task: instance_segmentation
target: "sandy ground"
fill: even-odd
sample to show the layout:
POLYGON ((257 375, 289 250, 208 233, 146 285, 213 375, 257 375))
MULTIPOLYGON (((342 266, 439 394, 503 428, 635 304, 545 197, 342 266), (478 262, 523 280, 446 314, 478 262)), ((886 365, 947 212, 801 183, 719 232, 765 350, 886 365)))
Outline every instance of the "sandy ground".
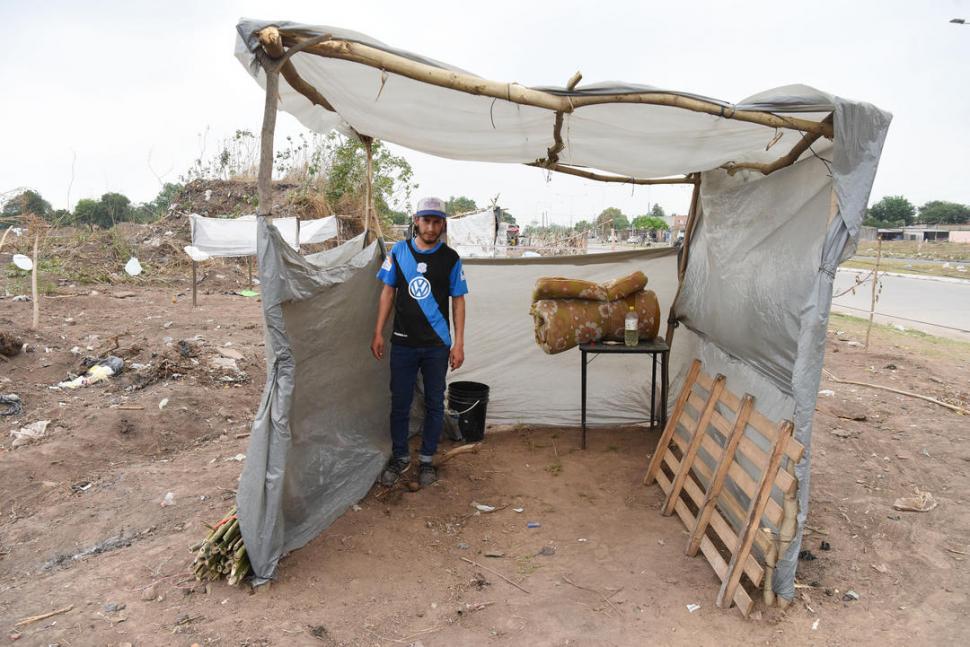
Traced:
MULTIPOLYGON (((929 402, 824 379, 816 419, 810 531, 803 544, 817 559, 799 562, 797 599, 787 611, 760 608, 751 620, 713 605, 719 583, 704 558, 684 556, 686 533, 678 518, 659 515, 660 490, 639 484, 659 433, 639 428, 594 430, 587 451, 579 451, 577 429, 490 428, 482 451, 451 460, 435 487, 378 498, 375 491, 309 545, 282 560, 279 581, 260 589, 198 584, 190 578, 188 548, 232 505, 248 429, 264 380, 261 315, 257 300, 219 293, 204 295, 199 308, 163 289, 124 288, 136 294, 119 300, 110 293, 43 299, 42 333, 29 333, 30 304, 0 300, 0 332, 20 334, 32 350, 0 363, 0 392, 17 392, 26 404, 22 415, 2 418, 0 471, 0 641, 28 645, 533 645, 875 645, 968 644, 970 607, 967 419, 929 402), (48 388, 77 370, 82 357, 122 353, 130 367, 118 378, 72 392, 48 388), (892 501, 916 488, 932 492, 940 506, 927 513, 895 512, 892 501), (47 438, 13 450, 7 432, 38 420, 52 420, 47 438), (239 352, 238 371, 212 366, 227 350, 239 352), (69 607, 69 611, 17 628, 22 618, 69 607), (493 513, 475 515, 474 501, 498 507, 493 513), (175 506, 159 506, 167 492, 174 492, 175 506), (842 601, 849 588, 860 595, 859 601, 842 601)), ((865 336, 860 322, 836 317, 827 347, 826 367, 838 377, 882 384, 956 402, 970 401, 970 345, 878 328, 869 354, 855 344, 865 336)))

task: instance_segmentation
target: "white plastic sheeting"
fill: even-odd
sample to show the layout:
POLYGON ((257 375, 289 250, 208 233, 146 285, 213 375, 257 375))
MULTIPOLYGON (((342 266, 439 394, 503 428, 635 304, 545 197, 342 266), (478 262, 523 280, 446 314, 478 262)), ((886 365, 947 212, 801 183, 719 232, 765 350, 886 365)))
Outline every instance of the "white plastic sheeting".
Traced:
MULTIPOLYGON (((808 505, 812 420, 824 353, 824 342, 835 268, 853 252, 890 120, 888 114, 868 104, 842 99, 799 84, 762 92, 735 105, 718 101, 727 111, 753 109, 818 121, 833 113, 834 142, 818 141, 795 166, 766 177, 746 170, 731 178, 718 167, 727 162, 770 162, 787 153, 802 136, 798 131, 773 128, 670 107, 623 103, 580 107, 564 117, 562 162, 639 178, 702 172, 700 221, 693 240, 686 276, 673 314, 688 327, 674 337, 673 365, 700 356, 710 371, 723 373, 734 392, 751 392, 766 416, 795 418, 795 436, 807 449, 795 470, 799 481, 799 533, 777 565, 773 587, 782 596, 792 599, 797 554, 808 505)), ((334 105, 335 114, 312 104, 281 79, 281 107, 314 131, 354 131, 442 157, 494 162, 533 162, 553 146, 555 112, 438 87, 355 63, 323 58, 301 51, 291 59, 299 73, 334 105)), ((519 296, 534 278, 527 265, 477 266, 469 259, 467 366, 460 374, 511 394, 505 404, 489 404, 490 419, 540 424, 574 420, 567 385, 576 368, 563 363, 542 363, 517 345, 525 334, 519 296), (476 319, 493 324, 488 330, 476 329, 476 319)), ((458 69, 389 47, 364 35, 335 28, 244 20, 238 25, 237 56, 261 85, 265 82, 250 50, 258 45, 254 34, 267 25, 360 42, 447 70, 458 69)), ((546 90, 573 97, 658 90, 649 86, 609 83, 546 90)), ((290 431, 289 408, 273 421, 273 435, 283 445, 290 431)), ((605 279, 595 261, 577 262, 574 275, 595 280, 605 279)), ((644 405, 620 390, 610 392, 611 404, 621 410, 644 405)), ((648 271, 663 307, 673 271, 667 277, 648 271)), ((267 396, 292 393, 294 387, 282 381, 267 387, 267 396)), ((257 574, 269 577, 275 568, 275 560, 254 563, 257 574)), ((628 368, 618 366, 614 379, 630 380, 628 368)), ((256 539, 243 523, 247 546, 256 539)), ((249 511, 240 487, 240 511, 249 511)), ((680 381, 673 381, 671 395, 676 394, 680 381)))
POLYGON ((491 209, 458 217, 449 217, 447 224, 447 244, 457 251, 462 258, 494 257, 504 252, 505 244, 505 231, 502 232, 502 245, 497 246, 499 232, 494 213, 491 209))
MULTIPOLYGON (((205 260, 209 257, 223 257, 254 256, 257 252, 257 228, 255 215, 246 215, 236 218, 216 218, 206 217, 196 214, 190 214, 190 222, 192 241, 191 249, 186 248, 186 252, 194 261, 205 260)), ((338 227, 335 215, 322 218, 309 220, 299 220, 299 244, 321 243, 337 236, 338 227)), ((293 217, 274 219, 274 224, 285 242, 293 248, 297 248, 297 219, 293 217)))

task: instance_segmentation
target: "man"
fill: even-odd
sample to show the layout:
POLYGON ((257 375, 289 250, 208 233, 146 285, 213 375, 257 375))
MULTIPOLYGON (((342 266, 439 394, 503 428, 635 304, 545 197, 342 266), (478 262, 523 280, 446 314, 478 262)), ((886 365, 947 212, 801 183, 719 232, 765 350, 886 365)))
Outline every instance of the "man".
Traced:
POLYGON ((411 468, 408 444, 409 416, 418 371, 422 375, 426 410, 419 459, 419 484, 427 487, 438 479, 432 462, 443 427, 445 380, 449 364, 454 371, 464 363, 464 350, 465 295, 468 291, 459 255, 441 241, 446 219, 445 204, 441 199, 430 197, 419 200, 415 218, 415 237, 411 240, 399 241, 391 249, 377 276, 385 284, 379 300, 378 313, 371 349, 375 359, 382 359, 385 352, 383 329, 393 306, 394 319, 390 357, 392 404, 390 418, 392 456, 381 476, 381 483, 390 487, 411 468), (449 296, 454 318, 454 336, 452 340, 449 322, 449 296))

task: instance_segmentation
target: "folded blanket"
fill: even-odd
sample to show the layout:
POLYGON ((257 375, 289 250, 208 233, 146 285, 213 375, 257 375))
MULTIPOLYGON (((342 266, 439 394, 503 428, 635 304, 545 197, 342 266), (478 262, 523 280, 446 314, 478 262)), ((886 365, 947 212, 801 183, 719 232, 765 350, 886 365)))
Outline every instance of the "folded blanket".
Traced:
POLYGON ((655 293, 649 290, 643 290, 619 300, 604 302, 576 299, 541 299, 532 304, 531 313, 534 319, 536 343, 548 354, 555 354, 569 349, 581 343, 606 340, 623 341, 625 316, 632 304, 639 317, 639 335, 641 339, 654 339, 659 332, 660 315, 659 306, 655 293))
POLYGON ((544 277, 537 280, 533 295, 533 302, 543 299, 579 299, 606 302, 623 298, 643 289, 647 283, 647 277, 642 271, 636 271, 629 275, 603 284, 598 284, 587 280, 559 277, 544 277))

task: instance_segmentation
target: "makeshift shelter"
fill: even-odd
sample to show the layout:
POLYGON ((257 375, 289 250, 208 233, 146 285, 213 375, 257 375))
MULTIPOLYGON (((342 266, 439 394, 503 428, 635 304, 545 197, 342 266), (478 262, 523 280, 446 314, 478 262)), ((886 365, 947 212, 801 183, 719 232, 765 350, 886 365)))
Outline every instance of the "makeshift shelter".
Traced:
MULTIPOLYGON (((598 281, 640 269, 647 274, 663 308, 671 307, 665 338, 672 343, 671 369, 678 377, 692 358, 701 358, 707 371, 724 375, 737 391, 753 394, 762 413, 774 419, 791 418, 805 453, 795 468, 799 501, 797 537, 778 560, 772 587, 782 597, 792 599, 797 556, 808 504, 812 420, 821 370, 833 279, 837 265, 852 254, 891 116, 872 106, 796 85, 770 90, 734 104, 686 93, 612 82, 580 86, 578 73, 563 87, 534 88, 490 81, 347 30, 290 23, 244 20, 238 24, 237 57, 266 91, 260 182, 259 266, 267 328, 268 380, 251 439, 238 497, 241 528, 256 576, 271 578, 281 554, 305 544, 369 489, 386 458, 387 364, 366 359, 380 285, 373 279, 382 251, 369 194, 365 235, 326 253, 303 258, 287 245, 271 221, 270 179, 276 110, 281 108, 318 133, 335 129, 369 143, 373 137, 451 159, 524 164, 601 181, 634 184, 682 183, 694 187, 682 258, 651 250, 551 259, 471 259, 466 264, 470 291, 466 340, 467 367, 454 375, 491 384, 490 421, 575 425, 578 420, 578 358, 567 353, 547 358, 532 343, 527 294, 536 276, 571 274, 598 281)), ((593 424, 643 420, 650 388, 647 372, 629 359, 603 367, 597 381, 609 396, 609 410, 591 410, 593 424)))

